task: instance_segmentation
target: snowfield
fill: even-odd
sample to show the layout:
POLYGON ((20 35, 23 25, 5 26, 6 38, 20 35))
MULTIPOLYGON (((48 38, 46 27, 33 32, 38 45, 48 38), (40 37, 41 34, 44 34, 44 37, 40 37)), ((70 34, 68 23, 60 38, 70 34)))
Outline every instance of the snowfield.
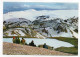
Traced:
MULTIPOLYGON (((72 37, 72 36, 71 32, 67 29, 68 32, 67 33, 63 32, 62 32, 58 34, 57 31, 52 30, 54 29, 46 28, 47 31, 48 29, 48 31, 51 35, 53 37, 59 37, 63 36, 64 37, 72 37)), ((49 35, 48 37, 50 37, 49 35)))
POLYGON ((4 20, 6 20, 12 18, 24 18, 29 20, 34 21, 37 16, 45 15, 49 15, 51 17, 49 19, 59 18, 63 19, 67 19, 74 16, 77 17, 78 17, 78 10, 45 10, 37 11, 33 9, 28 10, 22 11, 9 12, 3 15, 4 16, 4 20))

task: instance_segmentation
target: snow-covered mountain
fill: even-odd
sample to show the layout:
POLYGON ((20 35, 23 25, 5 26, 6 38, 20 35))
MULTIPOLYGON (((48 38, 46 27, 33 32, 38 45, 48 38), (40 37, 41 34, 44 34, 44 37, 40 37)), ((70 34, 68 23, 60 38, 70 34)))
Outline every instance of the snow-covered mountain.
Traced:
POLYGON ((43 35, 49 37, 73 37, 78 38, 78 18, 75 17, 64 20, 59 18, 54 19, 50 20, 47 20, 47 18, 42 18, 43 17, 45 16, 38 16, 40 17, 38 18, 42 17, 40 18, 42 19, 35 19, 37 20, 33 21, 33 25, 35 29, 36 28, 35 30, 42 34, 43 35), (75 34, 74 35, 74 33, 75 33, 75 34))
POLYGON ((46 38, 44 36, 37 32, 38 31, 33 30, 32 23, 31 21, 24 18, 13 18, 11 19, 5 20, 3 23, 4 27, 3 25, 3 29, 4 31, 3 36, 17 36, 30 37, 30 38, 33 37, 42 38, 46 38))
POLYGON ((41 37, 39 38, 43 37, 41 38, 50 37, 73 37, 78 38, 78 17, 77 19, 78 15, 78 11, 76 10, 52 10, 50 11, 46 10, 38 11, 32 9, 28 10, 22 11, 9 12, 5 14, 4 15, 3 30, 4 28, 4 36, 6 36, 5 34, 10 32, 10 34, 7 35, 10 36, 11 34, 11 32, 9 31, 13 31, 17 30, 21 35, 22 36, 26 36, 26 34, 28 38, 28 36, 33 37, 41 37), (32 32, 36 32, 37 33, 32 33, 32 32), (34 36, 31 35, 34 34, 34 36), (30 32, 27 32, 28 31, 30 32))
POLYGON ((34 37, 40 38, 51 37, 73 37, 78 38, 77 34, 78 36, 78 18, 76 17, 70 18, 65 20, 58 18, 54 19, 50 19, 49 21, 50 16, 44 16, 46 15, 42 16, 44 15, 40 16, 37 16, 35 20, 33 22, 24 18, 14 18, 6 20, 3 22, 4 26, 4 36, 19 36, 34 37))
POLYGON ((51 19, 57 18, 66 19, 70 18, 74 16, 78 17, 78 10, 44 10, 38 11, 33 9, 29 9, 31 10, 19 11, 9 12, 3 15, 4 20, 10 19, 13 18, 23 18, 27 19, 31 21, 34 21, 35 20, 37 16, 47 15, 51 18, 47 18, 50 20, 51 19))

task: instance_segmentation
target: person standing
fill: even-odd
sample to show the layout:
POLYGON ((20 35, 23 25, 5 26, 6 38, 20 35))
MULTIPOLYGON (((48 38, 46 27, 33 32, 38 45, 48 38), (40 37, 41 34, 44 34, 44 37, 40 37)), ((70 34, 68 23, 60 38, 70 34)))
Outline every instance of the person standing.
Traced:
POLYGON ((25 45, 25 39, 23 38, 22 37, 21 44, 25 45))
POLYGON ((46 43, 44 43, 43 48, 44 48, 48 49, 48 45, 47 47, 46 43))
POLYGON ((16 43, 19 44, 20 44, 20 41, 19 36, 16 40, 16 43))
POLYGON ((13 43, 16 43, 16 40, 14 35, 13 38, 13 43))

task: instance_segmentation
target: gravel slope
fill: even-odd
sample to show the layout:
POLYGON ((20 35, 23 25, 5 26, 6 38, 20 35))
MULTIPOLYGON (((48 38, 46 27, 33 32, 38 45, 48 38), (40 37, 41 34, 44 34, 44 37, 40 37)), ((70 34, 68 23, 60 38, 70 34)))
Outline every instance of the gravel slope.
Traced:
POLYGON ((65 53, 53 50, 46 49, 42 48, 29 46, 25 45, 15 44, 11 43, 3 42, 3 54, 6 55, 65 55, 69 56, 73 54, 71 54, 65 53))

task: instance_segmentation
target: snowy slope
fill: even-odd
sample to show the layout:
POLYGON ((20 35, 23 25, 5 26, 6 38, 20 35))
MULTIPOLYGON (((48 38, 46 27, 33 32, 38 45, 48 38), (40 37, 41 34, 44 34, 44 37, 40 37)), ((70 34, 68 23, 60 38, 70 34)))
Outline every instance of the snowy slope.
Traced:
POLYGON ((78 19, 76 17, 72 17, 72 18, 66 20, 66 21, 62 19, 59 18, 51 20, 47 20, 43 18, 44 19, 40 18, 43 20, 37 19, 34 21, 33 20, 34 28, 35 28, 37 29, 34 29, 43 35, 49 37, 73 37, 78 38, 77 34, 78 36, 78 33, 77 33, 73 30, 78 29, 78 19), (37 27, 36 28, 36 26, 37 26, 37 27), (72 28, 74 29, 71 29, 72 28))
MULTIPOLYGON (((25 36, 36 37, 40 38, 53 37, 72 37, 79 38, 77 37, 78 35, 79 34, 74 31, 76 29, 77 32, 78 28, 78 17, 77 19, 78 15, 78 11, 76 10, 52 10, 50 11, 46 10, 38 11, 34 10, 30 9, 32 10, 20 11, 13 12, 9 12, 5 14, 4 15, 4 21, 5 21, 7 22, 3 22, 4 27, 6 27, 8 29, 14 30, 11 28, 15 27, 13 28, 20 29, 18 32, 22 35, 20 36, 24 36, 27 35, 25 36), (22 27, 21 29, 19 28, 22 27)), ((11 35, 12 37, 11 33, 12 32, 8 31, 9 35, 7 36, 10 36, 11 35)), ((16 34, 15 35, 16 37, 16 34)))
POLYGON ((24 18, 10 18, 12 19, 4 20, 3 24, 8 27, 16 27, 17 26, 26 27, 31 24, 33 23, 31 21, 24 18))
POLYGON ((19 36, 32 37, 30 38, 35 37, 40 39, 44 39, 47 38, 38 32, 34 30, 33 31, 31 27, 28 27, 24 28, 26 27, 20 28, 15 28, 17 27, 13 28, 9 28, 8 30, 4 31, 3 36, 19 36))
POLYGON ((30 24, 31 22, 31 21, 24 18, 11 18, 7 20, 3 20, 7 22, 5 23, 12 22, 14 23, 15 22, 21 22, 26 21, 26 23, 30 24))
POLYGON ((12 18, 24 18, 29 20, 34 21, 37 16, 45 15, 49 15, 50 17, 50 19, 59 18, 63 19, 67 19, 74 16, 78 17, 78 11, 76 10, 49 10, 51 11, 47 10, 37 11, 33 9, 31 9, 29 10, 21 11, 9 12, 3 15, 5 21, 6 20, 12 18))

